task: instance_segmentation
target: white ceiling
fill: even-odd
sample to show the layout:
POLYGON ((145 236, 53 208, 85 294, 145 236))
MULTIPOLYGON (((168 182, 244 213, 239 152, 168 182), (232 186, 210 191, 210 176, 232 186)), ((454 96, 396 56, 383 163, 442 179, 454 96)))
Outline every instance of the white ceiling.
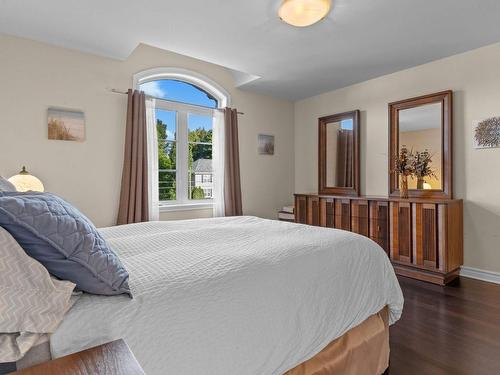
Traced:
POLYGON ((114 58, 125 59, 140 42, 221 65, 233 69, 242 88, 289 99, 300 99, 465 51, 500 41, 500 0, 333 0, 333 9, 328 18, 309 28, 295 28, 280 21, 276 14, 280 0, 153 0, 146 1, 128 0, 0 0, 0 32, 16 35, 114 58))
POLYGON ((399 111, 399 128, 400 132, 408 132, 440 128, 442 119, 441 113, 442 107, 442 103, 434 103, 426 105, 407 109, 399 111))

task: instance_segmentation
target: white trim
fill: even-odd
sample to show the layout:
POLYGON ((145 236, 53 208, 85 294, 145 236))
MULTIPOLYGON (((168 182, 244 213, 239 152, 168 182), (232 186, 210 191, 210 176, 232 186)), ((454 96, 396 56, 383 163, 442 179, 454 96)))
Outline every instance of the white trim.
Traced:
MULTIPOLYGON (((215 119, 220 117, 219 111, 210 108, 156 98, 156 108, 176 112, 176 142, 177 146, 176 169, 176 200, 168 202, 160 202, 160 212, 205 209, 212 209, 221 205, 215 204, 213 200, 209 202, 201 201, 193 201, 189 199, 188 188, 188 183, 189 171, 183 161, 188 159, 188 114, 193 113, 212 117, 212 121, 214 132, 213 138, 217 140, 217 129, 222 126, 215 126, 215 119)), ((164 79, 173 79, 186 82, 198 87, 211 95, 217 100, 218 108, 224 108, 230 106, 231 102, 230 95, 224 88, 208 78, 198 73, 181 68, 166 67, 150 69, 136 73, 133 77, 133 88, 138 89, 141 84, 152 81, 164 79)), ((223 194, 213 195, 216 201, 223 202, 223 194)), ((219 148, 217 152, 222 152, 223 148, 219 148)), ((212 142, 214 150, 217 146, 212 142)))
POLYGON ((497 284, 500 284, 500 273, 492 271, 483 270, 475 268, 470 267, 462 266, 460 272, 460 276, 476 279, 497 284))
POLYGON ((161 205, 160 203, 160 212, 170 212, 181 211, 194 210, 213 209, 214 202, 204 202, 203 203, 199 203, 179 204, 169 204, 161 205))
POLYGON ((163 79, 174 79, 187 82, 199 87, 214 96, 217 100, 218 104, 218 108, 223 108, 231 106, 231 99, 229 93, 221 86, 204 75, 186 69, 170 67, 158 67, 136 73, 133 77, 133 88, 137 89, 140 84, 151 81, 163 79))

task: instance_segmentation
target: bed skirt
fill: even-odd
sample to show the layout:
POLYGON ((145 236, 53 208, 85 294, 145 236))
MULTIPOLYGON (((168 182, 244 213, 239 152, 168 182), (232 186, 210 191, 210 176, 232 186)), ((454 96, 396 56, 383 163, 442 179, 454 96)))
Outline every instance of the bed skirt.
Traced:
POLYGON ((386 307, 378 313, 372 316, 359 325, 353 328, 337 339, 333 341, 319 353, 317 355, 285 373, 284 375, 382 375, 388 367, 389 363, 389 339, 388 308, 386 307))
MULTIPOLYGON (((380 375, 387 369, 389 361, 389 341, 388 308, 386 307, 378 313, 372 316, 356 327, 350 330, 339 338, 333 341, 317 355, 285 373, 284 375, 380 375)), ((33 348, 19 361, 7 371, 3 372, 0 366, 0 374, 25 368, 50 360, 49 341, 33 348)))

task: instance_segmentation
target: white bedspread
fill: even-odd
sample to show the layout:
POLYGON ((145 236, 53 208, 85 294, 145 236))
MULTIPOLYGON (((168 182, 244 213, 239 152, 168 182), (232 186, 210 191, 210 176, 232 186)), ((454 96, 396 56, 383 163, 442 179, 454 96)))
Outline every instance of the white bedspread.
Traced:
POLYGON ((317 354, 330 342, 389 304, 391 324, 400 318, 403 305, 402 293, 388 258, 381 248, 369 239, 349 232, 261 219, 253 217, 240 217, 137 224, 101 229, 103 233, 130 273, 130 284, 134 299, 123 296, 112 297, 85 295, 75 304, 51 339, 52 356, 57 357, 123 337, 148 375, 163 374, 183 374, 250 375, 281 374, 317 354))

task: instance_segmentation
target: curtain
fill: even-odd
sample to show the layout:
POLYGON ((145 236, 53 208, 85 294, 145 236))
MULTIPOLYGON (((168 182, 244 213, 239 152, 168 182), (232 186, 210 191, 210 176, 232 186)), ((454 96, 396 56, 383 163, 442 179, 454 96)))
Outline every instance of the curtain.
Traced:
POLYGON ((213 194, 214 200, 213 213, 214 217, 220 217, 225 216, 224 191, 224 180, 225 158, 225 134, 224 130, 225 126, 224 116, 224 112, 215 109, 213 120, 213 137, 212 141, 213 147, 213 187, 214 191, 213 194))
POLYGON ((128 90, 128 103, 126 123, 126 130, 124 160, 123 166, 120 198, 117 225, 132 223, 149 221, 148 172, 147 131, 145 94, 136 90, 128 90))
POLYGON ((149 201, 148 199, 149 221, 159 221, 159 178, 158 155, 158 137, 156 125, 155 99, 151 98, 146 98, 146 113, 147 139, 148 171, 148 193, 149 201))
POLYGON ((224 112, 224 119, 225 125, 224 129, 225 135, 225 150, 224 154, 225 159, 224 184, 224 194, 225 216, 242 216, 242 205, 239 156, 238 122, 238 114, 236 109, 226 108, 224 112))
POLYGON ((337 141, 337 151, 336 186, 341 187, 353 187, 353 182, 352 178, 353 172, 352 168, 353 162, 353 131, 351 130, 340 129, 338 132, 337 141))

